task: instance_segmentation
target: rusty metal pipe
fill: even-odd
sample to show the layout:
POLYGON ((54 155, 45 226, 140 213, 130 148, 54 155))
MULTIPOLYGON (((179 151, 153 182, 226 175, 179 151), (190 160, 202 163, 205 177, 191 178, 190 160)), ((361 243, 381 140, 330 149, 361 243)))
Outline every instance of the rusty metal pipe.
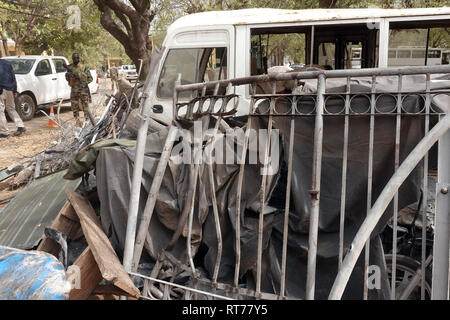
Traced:
POLYGON ((311 208, 309 232, 308 253, 306 292, 306 300, 314 300, 315 288, 316 260, 317 258, 317 245, 319 221, 320 203, 320 190, 321 168, 322 157, 323 135, 323 115, 325 103, 324 97, 326 86, 326 77, 321 73, 318 78, 317 87, 316 115, 315 124, 314 143, 313 166, 313 171, 312 190, 310 190, 311 202, 311 208))

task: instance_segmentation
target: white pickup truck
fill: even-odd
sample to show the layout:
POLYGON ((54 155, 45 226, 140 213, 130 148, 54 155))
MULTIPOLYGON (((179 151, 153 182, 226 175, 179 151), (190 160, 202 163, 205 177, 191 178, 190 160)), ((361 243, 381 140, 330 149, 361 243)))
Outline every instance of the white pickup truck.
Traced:
MULTIPOLYGON (((66 69, 63 67, 64 63, 69 64, 69 61, 65 57, 59 56, 30 56, 10 56, 2 58, 7 60, 12 64, 16 77, 18 94, 16 98, 16 108, 18 113, 24 121, 32 120, 38 108, 48 107, 57 103, 61 100, 69 100, 71 88, 65 78, 66 69)), ((91 70, 93 80, 88 86, 92 95, 98 91, 98 79, 96 70, 91 70)))

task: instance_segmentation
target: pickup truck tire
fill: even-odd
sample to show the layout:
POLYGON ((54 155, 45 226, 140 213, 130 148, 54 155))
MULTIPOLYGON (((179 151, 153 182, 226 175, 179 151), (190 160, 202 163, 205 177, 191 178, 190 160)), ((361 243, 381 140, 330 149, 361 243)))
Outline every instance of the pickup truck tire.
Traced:
MULTIPOLYGON (((402 255, 397 255, 396 274, 396 295, 398 299, 405 289, 411 280, 416 274, 417 270, 421 268, 421 262, 418 261, 410 257, 402 255)), ((432 277, 430 268, 428 266, 425 273, 425 299, 428 300, 431 298, 431 291, 432 277)), ((385 257, 388 274, 390 284, 392 277, 392 267, 393 261, 392 254, 386 254, 385 257)), ((420 300, 421 296, 421 288, 419 283, 407 299, 408 300, 420 300)))
POLYGON ((34 116, 36 111, 36 104, 31 96, 27 94, 22 94, 17 98, 16 103, 16 109, 19 115, 23 121, 27 121, 31 120, 34 116))

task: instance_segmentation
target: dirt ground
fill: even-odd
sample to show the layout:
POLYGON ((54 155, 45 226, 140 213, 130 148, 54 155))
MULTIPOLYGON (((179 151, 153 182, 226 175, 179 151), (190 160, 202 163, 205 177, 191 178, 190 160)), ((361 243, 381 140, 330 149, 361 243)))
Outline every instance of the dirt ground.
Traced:
MULTIPOLYGON (((43 151, 56 144, 60 137, 60 128, 48 128, 49 118, 39 111, 32 120, 24 122, 27 131, 18 137, 14 137, 13 134, 16 130, 15 124, 8 120, 8 126, 11 136, 8 138, 0 138, 0 170, 7 168, 22 160, 35 155, 43 151)), ((99 89, 97 93, 92 96, 92 101, 90 108, 96 116, 100 116, 103 110, 106 94, 111 94, 111 84, 110 79, 99 79, 99 89)), ((54 108, 55 117, 60 122, 64 123, 68 122, 74 124, 75 122, 70 107, 70 102, 66 102, 62 104, 58 114, 56 105, 54 108)), ((6 187, 9 178, 0 183, 0 200, 19 190, 10 191, 6 187)), ((42 109, 49 115, 50 109, 42 109)), ((79 118, 83 119, 83 114, 81 113, 79 118)))

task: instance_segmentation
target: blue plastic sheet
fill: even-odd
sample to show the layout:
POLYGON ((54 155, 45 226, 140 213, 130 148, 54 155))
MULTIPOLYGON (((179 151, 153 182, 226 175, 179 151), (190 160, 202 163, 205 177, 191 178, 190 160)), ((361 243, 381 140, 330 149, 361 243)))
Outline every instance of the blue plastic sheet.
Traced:
POLYGON ((53 256, 47 253, 39 251, 27 251, 0 246, 0 299, 5 300, 64 300, 68 299, 71 288, 70 282, 67 278, 63 265, 53 256))

